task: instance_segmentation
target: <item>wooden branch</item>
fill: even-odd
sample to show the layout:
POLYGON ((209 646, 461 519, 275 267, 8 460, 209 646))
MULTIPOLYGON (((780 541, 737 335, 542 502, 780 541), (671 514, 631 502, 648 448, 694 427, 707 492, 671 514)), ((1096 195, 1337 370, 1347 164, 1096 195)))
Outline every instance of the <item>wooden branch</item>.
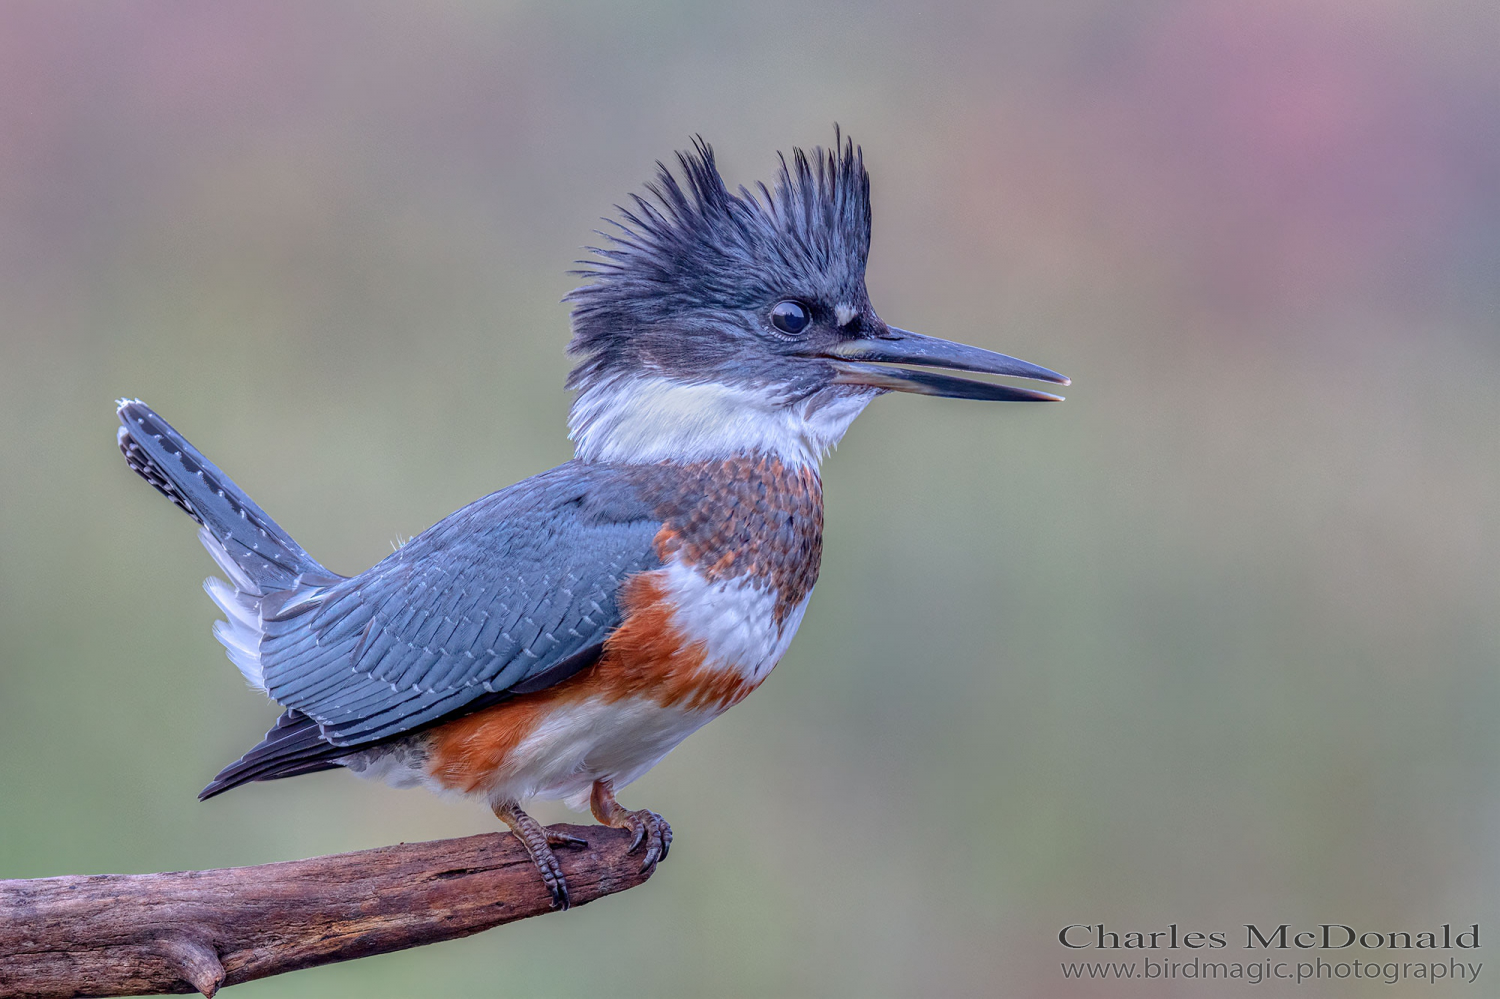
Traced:
MULTIPOLYGON (((79 876, 0 881, 0 997, 38 999, 202 992, 211 997, 220 987, 290 971, 465 936, 500 924, 552 911, 550 896, 523 846, 511 835, 495 833, 251 867, 160 874, 79 876)), ((588 840, 588 848, 557 848, 575 906, 644 882, 652 872, 641 872, 642 853, 627 854, 631 836, 627 830, 561 825, 553 828, 588 840)))

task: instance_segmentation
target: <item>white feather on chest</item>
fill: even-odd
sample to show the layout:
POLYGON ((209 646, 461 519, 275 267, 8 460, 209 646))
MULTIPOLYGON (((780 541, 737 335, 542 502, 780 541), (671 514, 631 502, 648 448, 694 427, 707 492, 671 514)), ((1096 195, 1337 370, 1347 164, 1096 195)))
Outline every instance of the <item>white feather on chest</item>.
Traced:
POLYGON ((777 592, 749 575, 723 580, 711 580, 680 560, 673 560, 664 568, 667 597, 674 607, 673 622, 686 641, 703 644, 705 669, 734 671, 754 685, 762 681, 787 650, 803 618, 811 594, 790 610, 782 622, 776 621, 777 592))

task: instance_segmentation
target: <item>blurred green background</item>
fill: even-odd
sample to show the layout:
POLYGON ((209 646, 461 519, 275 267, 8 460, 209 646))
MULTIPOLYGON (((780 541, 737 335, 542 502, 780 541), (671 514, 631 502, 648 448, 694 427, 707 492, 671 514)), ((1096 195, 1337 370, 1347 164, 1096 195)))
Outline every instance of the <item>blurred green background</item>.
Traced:
MULTIPOLYGON (((257 786, 199 805, 195 791, 260 736, 276 712, 223 659, 199 583, 212 567, 187 519, 128 472, 114 447, 113 399, 138 394, 166 415, 329 567, 352 574, 463 503, 566 459, 566 270, 603 216, 696 132, 714 143, 731 184, 771 177, 777 149, 830 142, 835 120, 863 146, 875 184, 871 298, 891 323, 1020 355, 1073 376, 1065 405, 1010 408, 897 396, 876 403, 824 467, 828 528, 823 576, 798 642, 764 689, 688 742, 624 795, 667 814, 679 835, 669 863, 641 890, 465 940, 246 985, 238 996, 703 995, 1213 995, 1208 985, 1082 986, 1061 980, 1059 927, 1104 921, 1114 930, 1339 921, 1382 930, 1476 923, 1500 935, 1500 281, 1500 9, 1485 0, 838 3, 29 3, 0 9, 0 878, 239 865, 494 829, 487 811, 328 774, 257 786)), ((1494 994, 1497 966, 1474 987, 1306 985, 1296 995, 1494 994)))

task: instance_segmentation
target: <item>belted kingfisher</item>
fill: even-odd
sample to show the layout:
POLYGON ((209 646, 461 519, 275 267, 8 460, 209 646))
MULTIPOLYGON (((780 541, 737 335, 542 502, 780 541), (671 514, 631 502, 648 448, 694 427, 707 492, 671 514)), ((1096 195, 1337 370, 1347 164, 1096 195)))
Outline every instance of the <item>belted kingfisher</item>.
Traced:
POLYGON ((581 842, 549 831, 521 809, 532 797, 588 804, 599 823, 631 830, 645 870, 667 856, 673 832, 659 814, 622 807, 614 793, 648 771, 684 738, 756 689, 784 655, 805 613, 821 562, 821 461, 872 399, 890 390, 976 400, 1059 401, 1054 395, 895 364, 1069 383, 1053 371, 1011 357, 890 327, 872 309, 864 283, 872 220, 863 151, 836 134, 833 147, 784 157, 776 186, 729 192, 703 139, 677 157, 681 179, 663 164, 581 272, 589 281, 566 297, 572 305, 571 461, 487 496, 450 515, 359 575, 345 578, 320 565, 211 462, 140 400, 120 401, 118 441, 129 466, 198 522, 200 539, 228 579, 208 578, 204 588, 226 616, 213 631, 248 682, 286 709, 264 739, 199 793, 203 800, 245 783, 344 767, 366 777, 483 800, 524 842, 558 908, 568 907, 568 888, 551 847, 581 842))

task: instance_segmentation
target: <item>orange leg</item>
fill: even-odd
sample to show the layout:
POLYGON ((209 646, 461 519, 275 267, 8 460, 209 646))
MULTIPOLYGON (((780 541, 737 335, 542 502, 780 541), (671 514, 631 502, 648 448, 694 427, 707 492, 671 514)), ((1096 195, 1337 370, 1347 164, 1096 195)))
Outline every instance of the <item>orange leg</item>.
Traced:
POLYGON ((591 811, 599 822, 610 827, 628 829, 635 833, 630 852, 634 852, 644 843, 646 848, 642 871, 652 868, 657 862, 666 858, 673 838, 670 825, 659 814, 645 809, 629 810, 620 805, 614 795, 612 784, 609 780, 596 780, 593 786, 590 798, 591 811))
POLYGON ((565 846, 580 847, 587 846, 586 841, 570 835, 554 832, 543 826, 513 803, 504 803, 494 806, 494 814, 506 823, 526 848, 552 896, 554 907, 564 910, 569 909, 570 901, 565 877, 550 846, 565 846))

